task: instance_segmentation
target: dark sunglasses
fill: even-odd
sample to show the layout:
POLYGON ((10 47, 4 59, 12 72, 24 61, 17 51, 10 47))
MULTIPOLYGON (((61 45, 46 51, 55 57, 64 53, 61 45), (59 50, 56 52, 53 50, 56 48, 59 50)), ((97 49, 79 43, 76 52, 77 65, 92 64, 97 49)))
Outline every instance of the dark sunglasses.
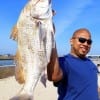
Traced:
POLYGON ((91 45, 92 44, 92 40, 91 39, 87 39, 82 37, 73 37, 73 39, 77 38, 80 43, 85 43, 86 41, 88 45, 91 45))

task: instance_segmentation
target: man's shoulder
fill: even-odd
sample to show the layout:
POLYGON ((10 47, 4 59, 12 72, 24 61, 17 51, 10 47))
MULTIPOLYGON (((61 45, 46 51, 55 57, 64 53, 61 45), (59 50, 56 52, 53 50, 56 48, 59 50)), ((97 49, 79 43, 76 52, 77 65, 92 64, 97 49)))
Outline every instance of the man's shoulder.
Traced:
POLYGON ((67 60, 69 57, 68 53, 67 55, 61 56, 59 57, 59 61, 60 63, 64 63, 66 60, 67 62, 67 60))
POLYGON ((63 59, 69 57, 69 54, 65 54, 67 55, 59 56, 59 59, 63 59))

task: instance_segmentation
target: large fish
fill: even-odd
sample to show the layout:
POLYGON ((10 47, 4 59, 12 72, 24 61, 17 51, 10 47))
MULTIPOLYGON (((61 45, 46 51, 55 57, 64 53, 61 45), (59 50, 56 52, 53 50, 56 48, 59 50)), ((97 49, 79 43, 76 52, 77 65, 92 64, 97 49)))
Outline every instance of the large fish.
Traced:
POLYGON ((21 12, 21 13, 17 22, 12 31, 11 38, 17 41, 17 45, 18 45, 16 54, 15 59, 16 66, 15 69, 15 77, 17 81, 21 84, 24 84, 23 88, 21 90, 18 95, 10 99, 11 100, 33 100, 33 93, 35 89, 37 83, 40 78, 45 71, 46 68, 48 63, 49 63, 52 50, 52 48, 55 48, 55 44, 54 35, 55 31, 52 17, 53 17, 54 13, 53 9, 52 11, 51 0, 30 0, 25 6, 21 12))

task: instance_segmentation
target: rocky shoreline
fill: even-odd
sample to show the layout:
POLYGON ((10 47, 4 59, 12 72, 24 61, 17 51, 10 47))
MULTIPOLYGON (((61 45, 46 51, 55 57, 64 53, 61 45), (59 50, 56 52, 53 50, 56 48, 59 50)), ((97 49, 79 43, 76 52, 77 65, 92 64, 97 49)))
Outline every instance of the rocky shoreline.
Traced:
POLYGON ((6 78, 12 76, 14 76, 15 72, 15 66, 9 66, 3 67, 4 66, 0 67, 0 79, 6 78))

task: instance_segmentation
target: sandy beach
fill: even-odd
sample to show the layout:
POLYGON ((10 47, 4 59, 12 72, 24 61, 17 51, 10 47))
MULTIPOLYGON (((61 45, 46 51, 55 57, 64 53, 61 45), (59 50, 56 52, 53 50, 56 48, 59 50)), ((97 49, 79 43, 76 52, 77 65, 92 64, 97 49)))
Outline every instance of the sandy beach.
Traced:
MULTIPOLYGON (((9 100, 9 99, 17 94, 23 86, 24 85, 20 85, 15 79, 14 74, 13 76, 14 72, 14 67, 8 67, 4 68, 0 68, 0 100, 9 100), (3 71, 4 73, 4 74, 2 73, 3 71)), ((46 89, 40 81, 39 81, 36 87, 34 94, 34 100, 57 100, 57 88, 53 86, 52 82, 48 81, 47 80, 47 85, 46 89)), ((100 74, 98 74, 98 86, 100 87, 100 74)), ((99 89, 99 96, 100 94, 100 88, 99 89)))
MULTIPOLYGON (((10 100, 8 99, 14 96, 19 92, 23 85, 18 84, 15 79, 14 76, 12 76, 7 78, 1 79, 0 80, 0 100, 10 100)), ((38 82, 38 83, 35 90, 34 95, 34 100, 57 100, 57 94, 56 89, 52 84, 51 82, 47 81, 47 87, 45 88, 41 82, 38 82)))

